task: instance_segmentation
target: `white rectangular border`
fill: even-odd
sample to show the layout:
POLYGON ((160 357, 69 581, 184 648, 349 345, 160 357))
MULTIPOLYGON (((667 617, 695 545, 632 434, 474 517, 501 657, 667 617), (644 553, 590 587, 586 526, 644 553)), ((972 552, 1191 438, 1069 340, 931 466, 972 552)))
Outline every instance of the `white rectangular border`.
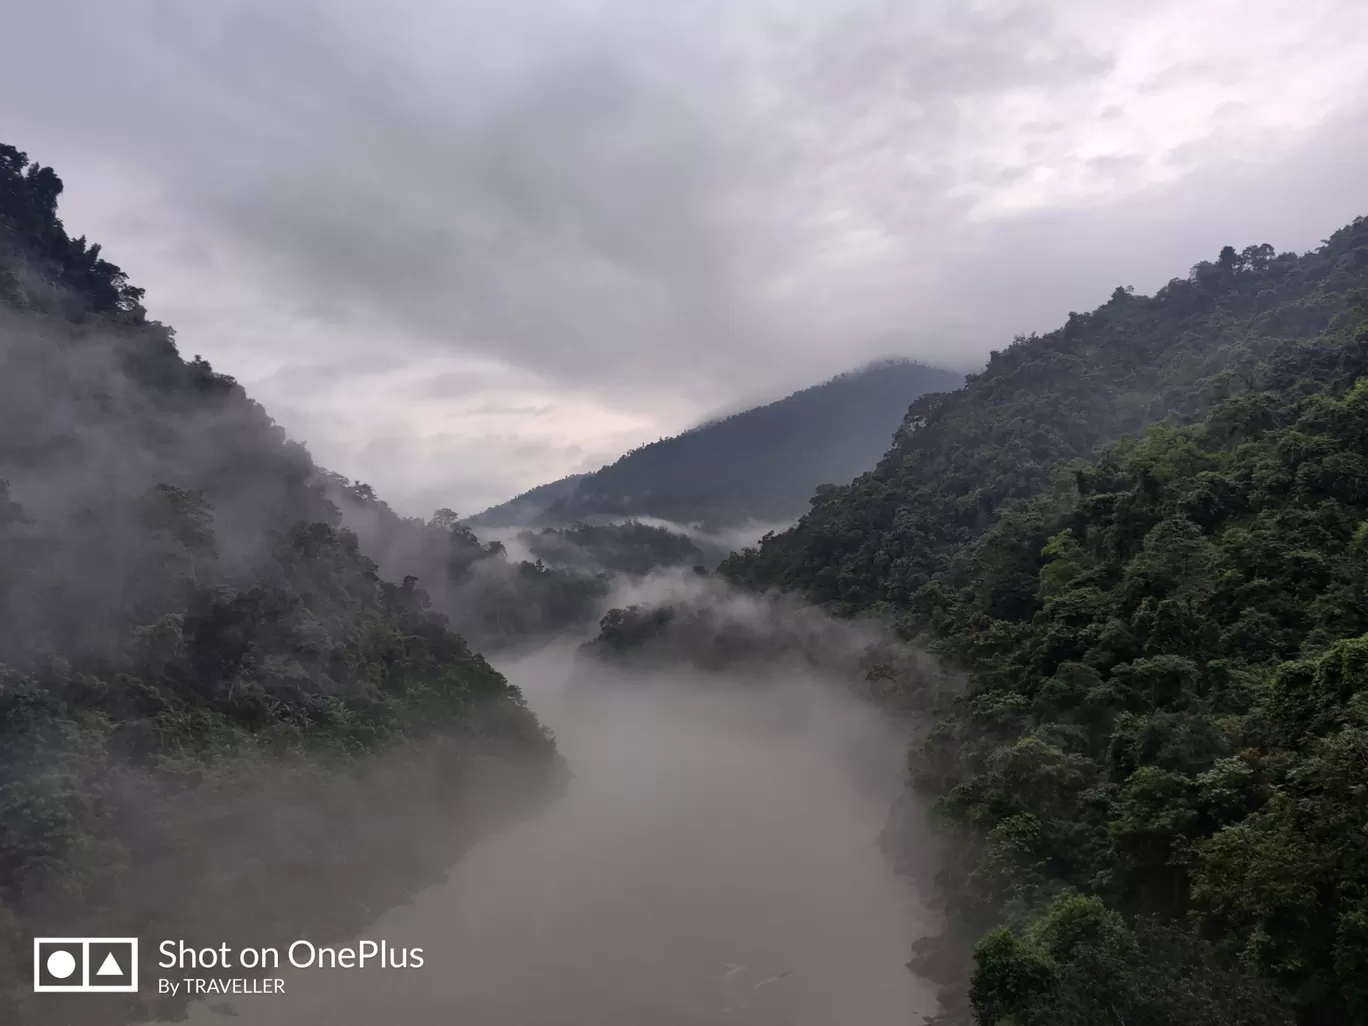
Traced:
POLYGON ((138 989, 138 937, 35 937, 33 948, 33 989, 35 993, 136 993, 138 989), (42 943, 79 944, 82 950, 81 963, 82 983, 78 985, 40 985, 40 947, 42 943), (89 983, 91 969, 89 947, 92 943, 109 944, 125 944, 131 946, 132 962, 129 984, 111 985, 95 985, 89 983))

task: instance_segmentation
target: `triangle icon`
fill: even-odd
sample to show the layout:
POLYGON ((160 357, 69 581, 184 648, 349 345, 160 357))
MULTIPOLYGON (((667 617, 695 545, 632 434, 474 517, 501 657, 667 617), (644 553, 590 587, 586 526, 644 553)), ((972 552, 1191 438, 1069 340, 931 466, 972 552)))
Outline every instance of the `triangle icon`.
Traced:
POLYGON ((95 972, 97 976, 124 976, 123 972, 119 966, 112 952, 106 956, 99 969, 95 972))

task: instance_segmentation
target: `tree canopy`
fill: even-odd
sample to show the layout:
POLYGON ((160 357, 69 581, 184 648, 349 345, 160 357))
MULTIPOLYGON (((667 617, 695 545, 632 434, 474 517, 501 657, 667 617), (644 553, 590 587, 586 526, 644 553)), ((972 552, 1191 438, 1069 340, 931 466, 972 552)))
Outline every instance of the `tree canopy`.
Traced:
POLYGON ((728 560, 722 572, 753 587, 792 587, 844 613, 880 613, 969 676, 968 690, 912 750, 909 786, 934 802, 934 821, 961 849, 939 878, 960 940, 975 947, 966 986, 974 1015, 982 1024, 1257 1023, 1351 1024, 1368 1021, 1366 895, 1368 891, 1368 721, 1368 291, 1368 221, 1359 218, 1308 255, 1229 247, 1148 298, 1120 288, 1105 305, 1042 337, 1020 338, 956 393, 914 403, 886 459, 848 486, 823 491, 798 526, 728 560))
POLYGON ((0 802, 0 1021, 27 1024, 141 1022, 178 1011, 153 996, 55 1004, 34 1000, 30 976, 33 935, 193 936, 211 925, 214 943, 286 943, 304 934, 351 937, 374 913, 436 879, 492 815, 546 793, 561 777, 554 743, 510 684, 448 627, 414 577, 386 581, 342 521, 319 469, 233 380, 179 354, 171 330, 144 317, 140 292, 94 246, 68 236, 56 212, 61 180, 11 147, 0 146, 0 802))

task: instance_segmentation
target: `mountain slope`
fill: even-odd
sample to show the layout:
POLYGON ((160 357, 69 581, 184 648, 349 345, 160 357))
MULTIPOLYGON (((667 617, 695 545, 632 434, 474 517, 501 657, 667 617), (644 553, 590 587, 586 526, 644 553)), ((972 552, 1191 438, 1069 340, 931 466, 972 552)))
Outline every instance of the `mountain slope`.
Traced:
POLYGON ((1106 305, 1041 338, 1019 339, 959 392, 914 404, 886 460, 848 486, 826 491, 798 526, 726 561, 724 574, 753 587, 791 587, 845 612, 896 613, 901 631, 968 672, 967 693, 936 721, 911 756, 911 790, 934 801, 934 820, 960 850, 939 879, 951 914, 950 946, 973 946, 972 973, 961 982, 980 1024, 1206 1023, 1347 1026, 1368 1021, 1367 848, 1360 795, 1367 793, 1368 597, 1368 220, 1356 219, 1312 253, 1274 255, 1269 247, 1227 250, 1149 298, 1119 290, 1106 305))
POLYGON ((755 585, 794 588, 853 611, 888 603, 904 609, 931 579, 961 582, 973 573, 962 557, 1007 505, 1050 489, 1063 463, 1092 456, 1098 447, 1164 419, 1193 423, 1220 400, 1250 389, 1261 362, 1282 339, 1315 337, 1345 315, 1348 293, 1368 281, 1368 227, 1361 220, 1337 232, 1316 252, 1275 254, 1268 245, 1223 250, 1217 261, 1198 264, 1187 278, 1173 280, 1151 298, 1118 288, 1107 303, 1088 314, 1071 314, 1065 326, 1042 337, 1019 338, 955 393, 923 397, 912 405, 884 460, 850 484, 824 491, 798 525, 728 564, 729 575, 755 585))
POLYGON ((1368 874, 1362 795, 1368 781, 1368 380, 1362 377, 1368 327, 1282 351, 1264 389, 1221 404, 1194 429, 1155 428, 1080 470, 1072 503, 1040 502, 1000 522, 977 549, 983 592, 949 596, 938 611, 940 650, 973 666, 973 698, 912 763, 919 786, 941 796, 938 814, 965 847, 948 878, 967 921, 990 926, 994 907, 1006 908, 1009 927, 980 942, 974 984, 982 1021, 1098 1022, 1114 1009, 1124 1021, 1247 1022, 1361 1023, 1368 1012, 1368 938, 1361 926, 1368 874), (1029 605, 1001 604, 998 585, 1020 594, 1015 553, 1030 546, 1039 556, 1029 605), (1061 940, 1081 930, 1099 939, 1091 951, 1061 940), (1165 925, 1191 923, 1209 948, 1165 925), (1089 980, 1114 980, 1103 996, 1089 980), (1035 964, 1046 976, 1023 985, 1035 964))
POLYGON ((846 479, 875 463, 886 450, 889 436, 916 397, 960 386, 963 376, 904 360, 882 361, 779 400, 635 449, 593 474, 553 483, 471 518, 474 526, 510 523, 539 506, 541 521, 566 522, 597 517, 654 517, 677 522, 728 526, 752 520, 773 521, 793 519, 805 510, 817 485, 846 479))
POLYGON ((578 633, 598 620, 612 585, 603 565, 582 560, 571 563, 553 559, 513 560, 501 540, 482 542, 451 510, 438 510, 430 521, 400 516, 365 485, 351 483, 337 475, 325 472, 319 476, 347 527, 354 531, 383 574, 395 579, 420 578, 435 610, 444 615, 452 628, 486 654, 541 644, 561 633, 578 633))
POLYGON ((471 526, 490 527, 516 527, 535 523, 547 510, 569 501, 580 483, 591 475, 585 474, 576 474, 532 488, 507 501, 470 518, 468 522, 471 526))
POLYGON ((182 360, 170 329, 146 319, 139 291, 90 244, 68 236, 56 212, 61 180, 8 145, 0 150, 0 1022, 106 1024, 175 1016, 176 1002, 153 1009, 153 996, 52 1002, 30 992, 33 935, 180 937, 233 946, 352 935, 380 909, 398 903, 442 872, 488 820, 540 795, 559 779, 559 757, 518 693, 435 614, 414 580, 386 583, 341 521, 312 462, 233 381, 199 359, 182 360))

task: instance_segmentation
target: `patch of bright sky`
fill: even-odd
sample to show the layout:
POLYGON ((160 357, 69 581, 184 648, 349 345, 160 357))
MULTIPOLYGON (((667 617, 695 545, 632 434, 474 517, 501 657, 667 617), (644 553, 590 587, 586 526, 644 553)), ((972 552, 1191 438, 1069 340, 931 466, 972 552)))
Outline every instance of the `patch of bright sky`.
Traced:
POLYGON ((966 174, 959 191, 973 198, 972 218, 994 218, 1057 204, 1100 202, 1182 176, 1196 163, 1218 156, 1257 159, 1263 151, 1293 142, 1362 99, 1368 87, 1368 3, 1351 5, 1324 0, 1217 0, 1201 4, 1178 0, 1166 3, 1077 5, 1070 20, 1083 41, 1110 55, 1110 66, 1098 78, 972 97, 964 119, 971 128, 966 161, 1028 171, 1007 185, 993 186, 966 174))

